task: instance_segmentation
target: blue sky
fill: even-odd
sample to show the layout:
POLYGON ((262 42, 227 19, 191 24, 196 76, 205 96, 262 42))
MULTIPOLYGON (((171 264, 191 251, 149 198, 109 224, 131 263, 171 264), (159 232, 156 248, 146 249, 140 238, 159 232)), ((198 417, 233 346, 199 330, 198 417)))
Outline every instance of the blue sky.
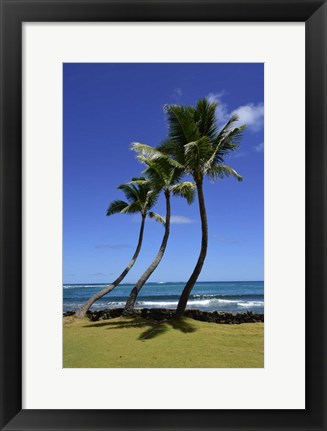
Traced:
MULTIPOLYGON (((115 187, 140 174, 143 167, 135 158, 135 153, 130 150, 131 142, 136 141, 155 146, 167 136, 167 124, 163 110, 164 104, 195 104, 198 99, 204 97, 217 102, 217 124, 222 125, 232 113, 239 113, 241 123, 248 124, 240 147, 226 162, 240 173, 244 179, 241 183, 232 178, 212 182, 206 181, 204 187, 209 226, 209 244, 207 257, 199 281, 263 280, 264 178, 264 132, 263 128, 264 64, 239 63, 183 64, 173 63, 149 64, 76 64, 65 63, 63 67, 64 86, 63 93, 64 115, 64 251, 64 283, 106 283, 112 281, 125 267, 134 252, 138 237, 140 219, 134 215, 114 215, 106 218, 106 210, 111 200, 124 199, 123 193, 115 187)), ((173 198, 171 234, 164 258, 149 281, 186 281, 193 269, 200 249, 201 230, 197 200, 190 206, 180 198, 173 198)), ((147 221, 145 228, 143 246, 138 259, 124 281, 135 282, 155 257, 162 239, 163 226, 153 221, 147 221)), ((162 197, 154 210, 164 216, 165 210, 162 197)))

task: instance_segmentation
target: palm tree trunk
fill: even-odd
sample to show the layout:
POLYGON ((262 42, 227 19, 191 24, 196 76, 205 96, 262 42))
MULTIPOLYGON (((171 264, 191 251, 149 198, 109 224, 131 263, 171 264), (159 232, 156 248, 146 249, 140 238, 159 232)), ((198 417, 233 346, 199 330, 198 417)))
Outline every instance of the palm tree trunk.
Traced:
POLYGON ((79 318, 83 318, 86 314, 89 309, 93 304, 96 301, 102 297, 106 294, 110 292, 122 281, 134 264, 137 258, 141 248, 143 237, 144 227, 146 215, 142 215, 142 220, 139 235, 138 243, 134 254, 132 258, 127 266, 117 279, 113 281, 113 283, 107 286, 99 292, 90 298, 81 308, 76 311, 75 315, 79 318))
POLYGON ((166 248, 169 235, 170 231, 170 192, 165 190, 166 204, 166 208, 165 231, 164 236, 159 250, 155 258, 151 264, 143 274, 138 281, 132 290, 128 299, 125 306, 124 310, 123 315, 134 315, 134 309, 135 303, 139 292, 143 286, 159 264, 164 254, 166 248))
POLYGON ((203 185, 202 180, 196 183, 197 187, 199 207, 201 220, 202 236, 201 247, 200 252, 197 263, 187 283, 186 284, 180 297, 176 312, 177 317, 182 316, 186 308, 187 302, 190 294, 193 288, 202 269, 206 255, 207 251, 208 243, 208 225, 203 192, 203 185))

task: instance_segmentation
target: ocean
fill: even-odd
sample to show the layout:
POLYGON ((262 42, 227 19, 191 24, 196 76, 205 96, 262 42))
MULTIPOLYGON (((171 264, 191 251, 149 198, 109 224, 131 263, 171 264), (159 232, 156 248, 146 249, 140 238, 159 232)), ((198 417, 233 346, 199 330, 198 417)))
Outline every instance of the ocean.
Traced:
MULTIPOLYGON (((187 308, 195 308, 204 311, 245 312, 250 311, 257 313, 264 313, 264 281, 237 281, 235 282, 197 282, 191 293, 188 303, 187 308)), ((136 308, 176 308, 179 297, 185 284, 184 282, 171 282, 153 283, 152 282, 145 284, 140 292, 136 304, 136 308)), ((85 303, 93 294, 104 288, 108 284, 64 284, 63 289, 63 311, 75 310, 85 303)), ((90 310, 98 310, 110 308, 117 308, 124 307, 127 298, 134 284, 121 284, 108 294, 103 297, 93 304, 90 310)))

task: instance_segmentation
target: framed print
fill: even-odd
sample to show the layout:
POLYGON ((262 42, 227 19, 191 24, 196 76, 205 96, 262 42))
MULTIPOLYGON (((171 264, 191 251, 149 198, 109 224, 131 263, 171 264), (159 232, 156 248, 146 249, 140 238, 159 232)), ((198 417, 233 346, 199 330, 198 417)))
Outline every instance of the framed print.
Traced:
POLYGON ((326 297, 325 293, 326 147, 326 3, 322 1, 254 1, 208 2, 74 1, 1 1, 1 186, 1 429, 248 429, 252 428, 326 430, 326 297))

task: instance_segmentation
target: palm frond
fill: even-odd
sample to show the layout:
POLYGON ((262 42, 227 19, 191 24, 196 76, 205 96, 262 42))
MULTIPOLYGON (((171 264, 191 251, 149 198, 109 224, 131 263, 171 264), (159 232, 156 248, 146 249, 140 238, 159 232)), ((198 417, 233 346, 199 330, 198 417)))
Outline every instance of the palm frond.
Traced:
POLYGON ((184 170, 179 167, 178 168, 172 164, 170 158, 163 158, 156 160, 156 162, 149 164, 148 168, 144 171, 151 179, 154 183, 158 182, 159 184, 162 183, 162 187, 166 185, 169 185, 177 181, 179 177, 183 174, 184 170))
POLYGON ((152 188, 152 189, 147 191, 146 199, 144 203, 143 207, 145 211, 149 210, 157 203, 160 193, 160 188, 152 188))
POLYGON ((107 210, 106 215, 109 216, 117 213, 121 213, 130 205, 126 202, 121 200, 114 200, 109 206, 107 210))
POLYGON ((127 184, 122 184, 117 187, 120 190, 122 190, 126 197, 129 202, 132 202, 138 199, 139 199, 139 191, 135 184, 129 183, 125 183, 127 184))
POLYGON ((163 140, 159 146, 157 146, 158 151, 159 151, 168 156, 179 162, 182 167, 184 160, 184 148, 183 144, 177 144, 176 141, 172 141, 171 139, 165 139, 167 140, 163 140))
POLYGON ((140 176, 142 177, 133 177, 131 181, 126 184, 131 184, 136 188, 138 196, 137 200, 143 208, 147 209, 148 201, 148 192, 150 192, 153 188, 154 187, 150 179, 144 176, 140 176))
POLYGON ((236 145, 238 146, 241 139, 243 135, 243 132, 246 127, 246 125, 242 125, 240 126, 235 128, 228 131, 223 138, 219 142, 218 140, 220 148, 226 147, 227 146, 231 144, 236 145))
POLYGON ((244 125, 237 128, 227 131, 225 135, 221 140, 217 139, 214 144, 215 150, 213 154, 210 159, 207 163, 205 167, 206 171, 215 163, 224 163, 224 158, 231 152, 235 151, 239 146, 239 144, 245 125, 244 125))
POLYGON ((242 133, 244 129, 245 128, 241 127, 237 129, 234 129, 231 133, 231 135, 228 135, 220 145, 220 148, 218 154, 220 157, 217 158, 217 161, 220 161, 220 163, 224 163, 224 157, 228 154, 235 151, 239 148, 240 141, 242 137, 242 133))
POLYGON ((163 224, 164 226, 165 224, 165 220, 162 216, 155 212, 148 212, 148 214, 149 218, 153 219, 158 222, 163 224))
POLYGON ((169 165, 173 168, 177 168, 182 169, 182 165, 176 160, 170 157, 159 149, 148 145, 135 142, 131 145, 132 150, 138 152, 137 159, 143 163, 147 165, 153 162, 164 163, 168 166, 169 165))
POLYGON ((131 182, 140 181, 145 181, 147 180, 145 176, 141 176, 139 177, 132 177, 131 182))
POLYGON ((171 188, 171 192, 172 192, 174 196, 179 196, 185 198, 189 204, 193 203, 195 196, 196 186, 194 182, 190 182, 186 181, 172 186, 171 188))
POLYGON ((184 145, 188 143, 196 140, 200 137, 194 121, 194 108, 190 106, 170 105, 165 105, 165 109, 167 116, 169 128, 169 136, 172 141, 180 145, 184 145))
POLYGON ((217 103, 211 103, 206 99, 200 99, 197 103, 195 109, 194 116, 194 120, 197 125, 197 127, 201 136, 208 136, 211 140, 215 138, 217 132, 216 115, 216 109, 217 103))
POLYGON ((163 155, 160 151, 153 147, 149 145, 140 143, 138 142, 134 142, 130 145, 132 150, 137 152, 146 157, 146 159, 150 161, 155 160, 158 158, 162 157, 163 155))
POLYGON ((121 211, 122 214, 127 213, 134 214, 132 213, 142 212, 142 206, 140 202, 141 201, 135 201, 127 206, 126 208, 121 211))
POLYGON ((219 133, 217 138, 220 142, 223 139, 227 132, 229 132, 230 129, 233 124, 239 120, 239 118, 237 114, 233 114, 235 115, 232 115, 225 125, 219 133))
POLYGON ((192 172, 196 168, 200 169, 203 164, 211 157, 213 150, 210 141, 208 137, 204 136, 196 141, 188 143, 184 146, 185 160, 185 165, 184 165, 188 172, 192 172))
POLYGON ((141 154, 138 154, 136 157, 137 160, 146 165, 150 164, 149 163, 149 159, 145 156, 141 154))
POLYGON ((132 184, 140 186, 149 186, 150 184, 150 180, 148 178, 142 177, 134 177, 126 184, 132 184))
POLYGON ((173 184, 175 184, 180 183, 182 179, 185 175, 185 170, 183 169, 179 169, 175 168, 172 174, 170 183, 173 184))
POLYGON ((237 173, 234 169, 228 166, 224 165, 214 165, 207 171, 207 174, 210 178, 214 179, 228 177, 232 176, 236 178, 239 181, 243 181, 243 180, 242 176, 237 173))
POLYGON ((152 163, 148 164, 148 167, 143 171, 147 176, 150 182, 152 183, 153 187, 162 189, 166 184, 169 177, 169 173, 168 173, 160 167, 158 163, 156 162, 157 163, 152 163))

